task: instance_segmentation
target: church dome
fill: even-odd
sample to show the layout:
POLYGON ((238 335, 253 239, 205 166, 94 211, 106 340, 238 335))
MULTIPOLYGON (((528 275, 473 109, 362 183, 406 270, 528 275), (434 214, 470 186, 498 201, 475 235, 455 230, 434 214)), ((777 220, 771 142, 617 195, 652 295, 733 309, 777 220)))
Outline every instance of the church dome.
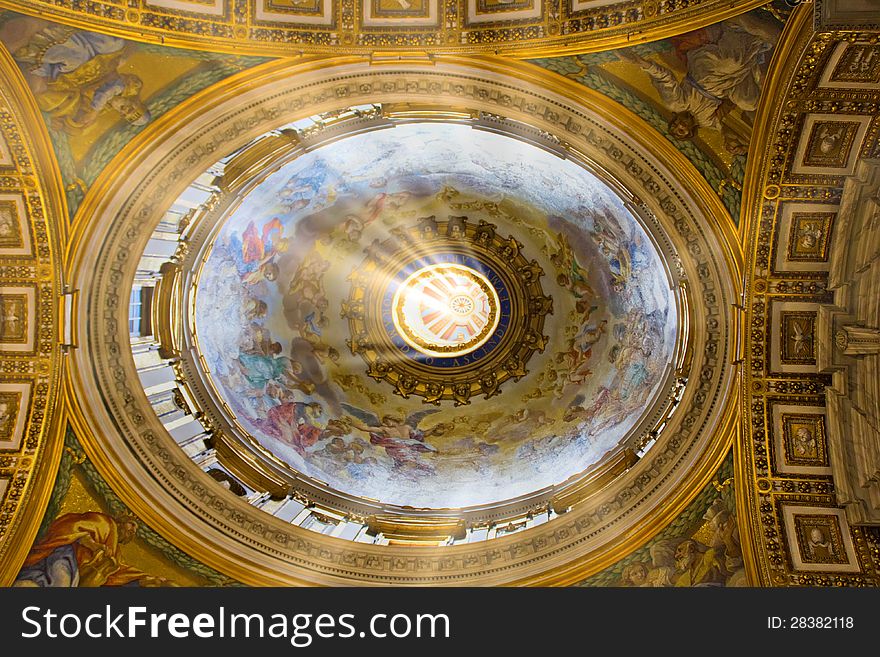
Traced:
POLYGON ((684 167, 680 154, 607 99, 536 78, 534 66, 489 62, 475 67, 444 61, 430 67, 404 62, 376 67, 352 62, 329 68, 307 62, 272 65, 247 80, 247 93, 226 87, 155 126, 148 145, 107 175, 104 193, 82 209, 97 248, 78 250, 73 276, 84 302, 107 312, 84 314, 75 331, 89 340, 70 359, 91 430, 120 438, 100 445, 127 496, 152 501, 144 511, 168 537, 194 544, 202 557, 245 581, 268 583, 435 582, 466 583, 542 582, 576 577, 670 519, 721 460, 733 410, 730 311, 736 293, 719 198, 684 167))
POLYGON ((583 475, 654 428, 645 421, 671 386, 680 324, 676 285, 664 256, 640 220, 638 208, 578 162, 516 136, 449 122, 407 122, 344 136, 299 154, 249 187, 224 212, 198 255, 189 308, 196 370, 235 433, 289 469, 343 495, 371 499, 392 506, 442 509, 492 505, 533 495, 583 475))

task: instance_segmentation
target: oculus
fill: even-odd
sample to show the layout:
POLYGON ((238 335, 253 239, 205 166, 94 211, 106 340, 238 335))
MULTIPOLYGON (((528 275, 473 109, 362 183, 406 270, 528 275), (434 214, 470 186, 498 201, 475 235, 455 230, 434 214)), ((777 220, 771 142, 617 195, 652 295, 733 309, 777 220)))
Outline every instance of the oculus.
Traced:
POLYGON ((523 244, 512 237, 503 238, 497 234, 495 224, 468 222, 467 216, 453 216, 441 223, 433 216, 421 218, 413 228, 397 227, 394 235, 383 242, 375 241, 366 250, 367 258, 351 275, 352 286, 348 301, 343 305, 342 316, 349 319, 351 339, 347 342, 352 353, 361 355, 370 367, 366 374, 377 381, 388 381, 403 398, 415 394, 436 405, 442 400, 453 400, 456 406, 468 404, 471 397, 482 394, 486 399, 498 394, 501 383, 508 379, 518 380, 526 374, 525 364, 536 351, 543 352, 548 339, 543 333, 544 317, 552 312, 553 298, 544 295, 540 280, 544 272, 536 260, 528 261, 522 253, 523 244))
POLYGON ((463 355, 484 344, 491 337, 498 325, 498 312, 499 300, 497 292, 485 276, 475 269, 457 264, 432 264, 416 271, 395 292, 392 307, 395 328, 408 344, 427 356, 458 356, 463 355))

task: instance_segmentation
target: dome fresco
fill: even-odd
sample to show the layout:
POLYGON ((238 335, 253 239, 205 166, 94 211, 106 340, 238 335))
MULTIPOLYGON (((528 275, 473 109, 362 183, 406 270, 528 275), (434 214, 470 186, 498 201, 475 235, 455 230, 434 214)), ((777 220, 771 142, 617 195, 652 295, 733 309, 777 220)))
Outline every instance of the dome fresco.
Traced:
POLYGON ((519 497, 566 480, 595 466, 633 430, 657 396, 674 357, 678 320, 675 298, 663 261, 644 228, 614 191, 580 165, 517 139, 450 123, 408 123, 343 138, 304 154, 267 177, 234 207, 220 226, 199 270, 194 307, 195 345, 204 359, 206 375, 242 430, 289 467, 340 492, 401 506, 440 508, 483 505, 519 497), (382 362, 404 362, 403 354, 384 356, 382 349, 407 351, 414 344, 420 356, 406 361, 426 383, 451 392, 483 363, 499 364, 489 383, 483 371, 466 396, 434 396, 407 386, 404 374, 384 378, 376 373, 382 362), (377 312, 384 297, 400 311, 400 323, 387 316, 371 318, 378 330, 389 326, 386 347, 364 347, 352 317, 377 312), (373 304, 359 304, 358 286, 378 285, 375 272, 391 272, 373 304), (527 344, 513 370, 506 355, 516 339, 527 344), (496 241, 489 247, 478 242, 489 226, 496 241), (454 356, 432 356, 441 347, 454 356))

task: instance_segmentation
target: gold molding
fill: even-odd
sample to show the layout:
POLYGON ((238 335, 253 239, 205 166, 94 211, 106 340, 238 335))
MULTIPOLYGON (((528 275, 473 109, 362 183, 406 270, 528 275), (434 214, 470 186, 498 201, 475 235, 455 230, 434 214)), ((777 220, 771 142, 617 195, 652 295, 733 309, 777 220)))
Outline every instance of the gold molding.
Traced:
POLYGON ((443 16, 436 26, 420 27, 407 26, 367 27, 361 25, 361 7, 354 6, 356 18, 347 26, 338 21, 333 26, 317 27, 287 22, 268 22, 255 17, 253 4, 247 0, 234 0, 244 14, 244 24, 233 21, 230 10, 226 17, 214 17, 151 7, 146 0, 137 0, 136 8, 90 3, 96 13, 59 5, 49 0, 0 0, 0 8, 84 29, 113 35, 133 41, 240 55, 275 57, 298 57, 308 54, 354 53, 369 56, 375 64, 393 60, 399 64, 401 55, 412 61, 428 60, 436 54, 486 54, 529 58, 590 53, 650 42, 699 29, 765 5, 767 0, 705 0, 689 3, 671 10, 654 0, 625 0, 605 6, 573 12, 567 0, 556 18, 549 17, 546 10, 537 18, 467 25, 466 10, 457 12, 450 25, 443 16), (624 18, 634 10, 641 18, 635 20, 624 18), (163 22, 163 27, 155 27, 156 20, 163 22))
POLYGON ((36 103, 18 67, 4 47, 0 46, 0 95, 7 104, 25 155, 9 178, 20 178, 22 194, 28 195, 31 209, 40 208, 26 229, 33 231, 38 227, 47 234, 32 241, 33 253, 31 257, 0 257, 0 268, 32 273, 5 274, 40 288, 41 323, 40 331, 50 332, 48 345, 36 345, 34 356, 10 356, 5 363, 9 372, 27 376, 37 386, 38 378, 46 378, 47 390, 39 395, 43 405, 42 420, 35 418, 32 408, 28 421, 30 429, 28 437, 22 436, 22 444, 18 452, 4 452, 2 456, 9 459, 9 468, 18 482, 23 482, 18 491, 19 506, 8 503, 4 510, 12 516, 0 541, 0 586, 8 586, 13 582, 35 538, 51 495, 62 452, 66 413, 59 399, 66 374, 65 361, 61 351, 63 305, 61 301, 63 248, 67 235, 67 213, 60 173, 47 131, 36 103), (35 445, 27 446, 24 442, 34 433, 38 437, 35 445), (19 173, 19 166, 33 170, 23 174, 19 173), (48 292, 50 299, 41 298, 48 292))
MULTIPOLYGON (((200 420, 210 432, 226 441, 235 435, 256 459, 248 463, 260 463, 269 473, 270 482, 285 478, 294 496, 314 502, 317 508, 359 519, 379 513, 409 517, 413 509, 380 503, 374 499, 340 495, 324 482, 292 471, 290 466, 264 447, 238 422, 210 377, 203 359, 187 355, 200 352, 195 324, 190 320, 189 330, 194 350, 182 348, 183 359, 173 365, 178 375, 178 386, 186 389, 188 398, 194 400, 200 420)), ((564 498, 570 503, 553 507, 567 509, 599 491, 613 480, 615 476, 593 476, 613 471, 620 476, 639 459, 634 459, 624 467, 615 469, 618 457, 628 460, 625 454, 606 456, 607 463, 599 465, 596 472, 576 474, 564 481, 531 494, 496 504, 443 510, 465 519, 470 527, 481 527, 489 523, 500 523, 544 510, 561 491, 578 489, 579 493, 564 498), (584 477, 588 486, 579 484, 584 477)), ((653 420, 631 432, 625 444, 639 450, 650 442, 651 430, 666 426, 674 416, 679 402, 674 390, 690 370, 693 360, 693 345, 687 327, 694 326, 695 317, 687 300, 687 279, 681 278, 675 293, 682 321, 673 352, 676 356, 673 370, 642 416, 653 420)), ((321 143, 321 132, 326 129, 335 141, 346 130, 362 131, 365 127, 361 120, 374 121, 387 128, 387 120, 422 118, 436 120, 441 118, 456 121, 489 120, 489 116, 463 106, 450 109, 442 105, 388 103, 360 115, 335 111, 320 115, 322 127, 307 128, 301 139, 312 148, 321 143), (346 115, 359 117, 348 125, 340 125, 339 118, 346 115)), ((216 226, 230 206, 242 199, 234 193, 246 194, 240 175, 234 172, 235 185, 228 191, 222 179, 214 182, 225 192, 216 194, 204 203, 205 212, 193 211, 195 218, 186 224, 187 255, 182 262, 183 269, 196 270, 187 287, 195 291, 206 252, 217 237, 216 226)), ((267 168, 245 187, 249 189, 287 162, 288 147, 283 141, 279 146, 279 161, 273 161, 264 150, 259 151, 267 168)), ((495 116, 493 129, 518 139, 541 132, 533 128, 524 129, 522 122, 505 122, 495 116)), ((244 470, 240 459, 220 460, 245 481, 255 481, 253 467, 244 470)), ((236 155, 248 161, 247 154, 268 140, 261 137, 236 155)), ((475 228, 471 225, 470 232, 478 230, 487 237, 493 232, 491 223, 475 228)), ((177 315, 186 315, 192 298, 179 302, 177 315)), ((538 136, 559 148, 548 133, 538 136)), ((679 258, 672 249, 666 256, 673 262, 679 258)), ((448 224, 444 223, 438 233, 445 234, 448 224)), ((352 310, 358 305, 356 300, 347 305, 352 310)), ((432 230, 430 218, 425 218, 428 230, 432 230)), ((395 237, 403 237, 396 229, 395 237)), ((578 157, 573 151, 569 157, 578 157)))
MULTIPOLYGON (((750 257, 749 245, 760 221, 760 209, 767 161, 770 156, 769 145, 776 128, 776 115, 791 81, 791 75, 801 54, 805 35, 812 32, 812 5, 798 6, 786 26, 774 51, 756 114, 743 185, 739 235, 745 257, 750 257)), ((749 582, 753 585, 766 585, 770 582, 763 581, 758 563, 757 530, 752 524, 753 510, 757 504, 755 492, 757 484, 751 477, 747 460, 751 452, 746 443, 751 439, 748 405, 751 395, 749 388, 750 377, 744 373, 741 378, 742 418, 734 451, 734 476, 739 485, 735 486, 738 525, 740 533, 744 564, 749 582)), ((748 311, 752 274, 747 269, 744 273, 745 286, 743 315, 748 311)), ((748 349, 751 342, 746 324, 743 349, 744 359, 749 357, 748 349)))
POLYGON ((551 508, 558 513, 565 513, 575 505, 585 500, 615 478, 621 475, 638 462, 638 457, 632 448, 626 448, 614 455, 610 459, 571 488, 563 490, 551 499, 551 508))
MULTIPOLYGON (((719 259, 715 265, 730 273, 717 280, 724 285, 717 291, 728 299, 737 298, 741 256, 730 239, 734 225, 716 196, 695 169, 666 139, 609 99, 532 65, 493 58, 449 58, 442 59, 442 68, 464 76, 487 75, 496 85, 502 80, 518 80, 517 88, 550 90, 576 107, 587 107, 603 117, 610 129, 635 139, 649 156, 679 177, 676 183, 689 191, 676 202, 705 218, 709 218, 707 238, 719 259)), ((178 546, 217 569, 250 584, 341 583, 340 577, 323 572, 323 562, 300 563, 295 572, 271 572, 270 561, 258 559, 245 544, 255 545, 253 538, 235 529, 223 545, 204 546, 190 526, 183 528, 161 512, 168 507, 167 489, 173 482, 165 476, 161 491, 150 472, 122 469, 109 450, 119 447, 97 439, 92 427, 101 427, 92 407, 79 407, 77 393, 83 401, 89 393, 82 389, 82 377, 91 366, 77 360, 71 364, 72 376, 80 382, 68 388, 76 416, 75 423, 89 457, 121 498, 154 528, 178 546), (241 546, 232 551, 233 542, 241 546)), ((87 287, 95 274, 87 265, 85 241, 107 204, 123 201, 117 179, 144 165, 172 138, 175 126, 189 123, 200 114, 207 114, 242 91, 244 96, 261 86, 303 80, 323 71, 324 78, 332 77, 341 62, 337 60, 312 60, 301 64, 270 62, 211 88, 157 119, 127 146, 99 178, 80 207, 75 227, 74 246, 67 264, 71 275, 87 287)), ((688 473, 674 490, 666 491, 655 513, 631 532, 602 546, 601 553, 580 554, 574 562, 554 557, 537 571, 532 567, 524 569, 522 559, 512 559, 503 576, 487 573, 466 579, 467 568, 454 577, 444 576, 437 583, 477 582, 481 583, 560 584, 578 580, 616 561, 656 533, 681 511, 711 478, 726 454, 738 416, 735 389, 728 367, 723 377, 731 393, 713 402, 718 408, 712 414, 714 425, 700 459, 688 466, 688 473)), ((443 554, 459 560, 470 554, 487 556, 553 530, 578 531, 573 523, 587 514, 580 509, 534 529, 481 544, 434 548, 371 546, 358 547, 304 530, 287 530, 331 556, 386 560, 399 556, 403 559, 435 559, 443 554)), ((424 583, 424 579, 379 574, 359 566, 360 582, 424 583)), ((307 116, 340 103, 329 93, 318 107, 300 110, 307 116)), ((256 513, 238 499, 223 502, 246 517, 256 513)), ((436 66, 406 65, 406 73, 436 72, 436 66)), ((197 509, 182 510, 197 525, 206 519, 197 509)), ((358 75, 381 76, 387 71, 360 66, 358 75)), ((729 354, 733 339, 720 327, 725 342, 718 348, 729 354)), ((552 130, 558 125, 545 117, 541 122, 552 130)), ((204 154, 200 162, 210 164, 211 153, 204 154)), ((263 526, 276 526, 267 515, 263 526)), ((91 256, 102 246, 94 241, 91 256)), ((176 189, 165 190, 172 201, 176 189)), ((93 342, 99 337, 93 333, 88 339, 93 342)), ((703 303, 698 294, 695 303, 703 303)))
POLYGON ((212 436, 212 441, 218 457, 218 461, 234 475, 238 477, 254 490, 266 491, 273 497, 282 498, 289 493, 289 486, 283 479, 275 477, 255 459, 254 455, 246 449, 236 440, 231 438, 223 432, 215 431, 212 436))
POLYGON ((421 517, 405 518, 398 516, 373 515, 368 517, 366 521, 370 531, 377 534, 382 533, 392 544, 403 545, 409 544, 416 545, 434 544, 441 545, 450 538, 457 539, 465 538, 466 528, 464 520, 445 517, 421 517))
MULTIPOLYGON (((847 170, 830 168, 805 174, 797 171, 804 152, 797 148, 806 141, 810 114, 833 114, 875 126, 865 135, 861 155, 875 154, 880 132, 876 116, 880 87, 847 87, 846 83, 825 86, 823 79, 836 48, 852 43, 876 43, 876 34, 849 31, 815 32, 812 22, 812 5, 801 5, 787 23, 774 55, 757 114, 743 189, 741 237, 746 263, 742 309, 745 317, 741 419, 742 428, 735 455, 735 477, 744 484, 735 489, 745 567, 753 584, 768 586, 854 586, 877 585, 877 539, 857 526, 848 527, 856 555, 847 572, 799 567, 801 548, 786 526, 786 507, 825 508, 829 516, 840 517, 832 474, 797 474, 780 468, 772 457, 780 444, 773 408, 780 404, 825 406, 825 390, 832 377, 813 358, 795 370, 786 370, 786 363, 774 364, 773 349, 778 349, 784 333, 780 312, 774 317, 774 304, 794 304, 818 309, 836 298, 825 267, 777 270, 775 251, 782 248, 784 203, 835 205, 841 203, 847 170)), ((810 335, 812 349, 816 335, 810 335)))
MULTIPOLYGON (((658 153, 662 159, 681 179, 686 188, 692 191, 695 200, 713 229, 720 232, 721 248, 726 264, 739 282, 743 269, 743 257, 736 223, 716 193, 707 194, 708 183, 693 163, 664 136, 629 110, 613 100, 569 78, 527 62, 505 60, 495 57, 476 56, 472 58, 460 57, 443 59, 463 63, 474 61, 497 73, 505 69, 515 73, 518 79, 549 89, 576 104, 582 103, 586 97, 599 106, 606 121, 620 130, 626 130, 633 126, 638 126, 635 136, 652 153, 658 153)), ((742 285, 737 282, 737 290, 742 285)))
POLYGON ((165 261, 162 265, 160 272, 161 276, 157 278, 152 299, 150 321, 152 327, 151 331, 159 343, 158 355, 164 359, 174 358, 180 355, 180 338, 182 331, 180 324, 180 319, 174 311, 175 302, 181 298, 182 272, 179 264, 165 261))
POLYGON ((39 177, 46 187, 41 190, 58 221, 53 226, 57 232, 58 244, 64 248, 69 238, 69 226, 67 206, 62 175, 57 160, 53 144, 37 102, 22 74, 21 70, 4 45, 0 41, 0 73, 3 77, 3 83, 9 89, 16 100, 22 122, 28 137, 28 145, 34 149, 34 157, 39 167, 39 177))
POLYGON ((803 4, 798 6, 792 16, 786 24, 774 50, 761 92, 748 152, 742 187, 740 221, 738 230, 740 242, 745 250, 752 228, 752 220, 756 215, 756 206, 760 204, 761 194, 755 195, 755 191, 762 183, 765 162, 769 155, 769 142, 775 128, 775 113, 792 79, 784 74, 793 70, 793 64, 802 56, 799 47, 806 30, 812 31, 812 5, 803 4))
POLYGON ((513 582, 512 585, 543 586, 571 586, 613 565, 649 541, 684 511, 700 492, 714 477, 733 445, 739 426, 739 418, 735 416, 739 403, 739 396, 733 388, 723 411, 723 422, 716 430, 716 437, 712 449, 704 455, 703 460, 695 470, 693 479, 687 487, 687 493, 676 499, 667 509, 665 505, 652 521, 628 536, 624 546, 617 550, 591 557, 583 563, 574 563, 526 580, 513 582))
MULTIPOLYGON (((502 383, 510 379, 517 380, 526 374, 525 366, 536 351, 543 352, 547 337, 543 335, 545 316, 552 313, 552 298, 544 296, 540 280, 544 273, 534 260, 530 262, 520 250, 523 246, 512 236, 505 238, 496 233, 495 226, 482 220, 477 224, 465 217, 457 217, 463 227, 460 237, 449 236, 454 221, 438 221, 433 216, 420 219, 416 226, 408 226, 376 247, 377 254, 369 254, 352 273, 349 299, 343 307, 343 316, 348 319, 350 336, 349 347, 353 355, 360 355, 368 365, 367 376, 391 384, 396 394, 407 397, 411 394, 423 397, 425 402, 439 405, 441 400, 454 401, 456 406, 469 404, 471 397, 482 395, 487 399, 497 394, 502 383), (490 339, 503 314, 494 287, 476 278, 490 301, 491 309, 481 342, 460 354, 440 355, 441 347, 431 345, 434 351, 426 351, 405 333, 409 330, 400 314, 399 299, 395 294, 391 311, 397 335, 431 359, 413 360, 399 351, 381 321, 383 293, 401 269, 417 258, 430 256, 436 253, 447 253, 463 259, 469 257, 491 270, 499 282, 506 281, 509 308, 504 337, 481 349, 481 345, 490 339), (452 359, 455 364, 444 369, 431 364, 436 359, 452 359)), ((431 267, 464 267, 452 260, 431 267)))

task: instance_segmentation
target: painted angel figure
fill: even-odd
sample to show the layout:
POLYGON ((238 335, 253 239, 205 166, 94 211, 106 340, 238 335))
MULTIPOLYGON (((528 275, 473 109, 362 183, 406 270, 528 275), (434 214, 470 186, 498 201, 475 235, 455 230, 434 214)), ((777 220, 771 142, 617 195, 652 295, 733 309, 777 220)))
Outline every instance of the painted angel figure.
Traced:
POLYGON ((437 435, 445 431, 445 425, 439 425, 427 431, 418 428, 419 423, 429 415, 439 411, 432 409, 410 413, 405 419, 385 414, 381 419, 371 412, 343 403, 342 407, 348 412, 351 426, 368 434, 371 444, 383 447, 388 455, 393 460, 395 469, 405 469, 428 473, 434 473, 434 468, 423 460, 422 455, 429 452, 438 452, 437 448, 426 442, 426 437, 437 435))
MULTIPOLYGON (((327 172, 325 163, 319 160, 316 164, 305 171, 293 175, 285 184, 278 193, 280 204, 290 212, 294 212, 303 209, 318 199, 320 192, 327 184, 327 172)), ((332 190, 327 193, 332 195, 332 190)))
POLYGON ((283 226, 279 218, 275 217, 263 225, 261 232, 257 232, 256 223, 251 220, 242 235, 242 259, 245 264, 259 263, 269 256, 273 256, 276 252, 286 250, 287 242, 282 236, 283 232, 283 226))
POLYGON ((367 226, 377 219, 383 212, 387 211, 398 210, 412 195, 408 192, 389 193, 381 192, 365 203, 366 217, 363 222, 363 226, 367 226))
POLYGON ((242 247, 242 261, 247 271, 242 276, 243 283, 254 284, 262 280, 273 281, 277 279, 279 272, 277 261, 280 254, 286 252, 290 241, 282 237, 284 228, 279 218, 275 217, 263 224, 262 229, 259 233, 253 220, 249 223, 241 237, 242 247))
POLYGON ((325 437, 338 435, 335 425, 329 425, 325 428, 320 427, 320 417, 324 410, 320 403, 313 402, 287 401, 269 409, 266 414, 266 421, 261 421, 267 432, 278 437, 282 441, 291 446, 299 453, 304 454, 307 449, 325 437))

